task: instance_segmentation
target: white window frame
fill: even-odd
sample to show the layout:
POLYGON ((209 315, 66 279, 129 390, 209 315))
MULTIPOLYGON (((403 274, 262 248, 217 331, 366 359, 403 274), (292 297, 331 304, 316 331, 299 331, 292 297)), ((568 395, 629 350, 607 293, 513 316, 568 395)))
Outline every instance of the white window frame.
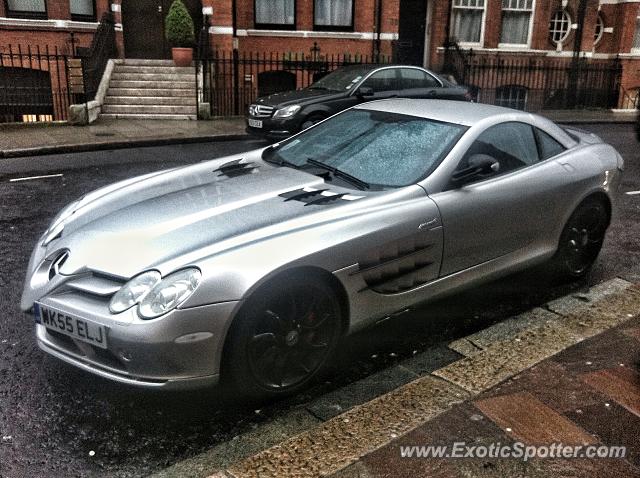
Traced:
MULTIPOLYGON (((531 45, 531 42, 533 30, 534 20, 536 9, 536 0, 532 0, 531 9, 513 8, 503 8, 501 3, 500 15, 502 16, 502 11, 525 11, 530 12, 530 18, 528 30, 527 43, 525 44, 499 43, 497 48, 502 48, 523 49, 521 48, 529 49, 531 45)), ((519 0, 508 0, 512 2, 519 0)), ((502 29, 499 34, 502 35, 502 29)), ((503 26, 501 23, 501 30, 503 26)))
MULTIPOLYGON (((636 18, 636 23, 634 33, 633 41, 635 42, 635 37, 640 34, 640 11, 638 11, 636 18)), ((640 47, 635 47, 634 49, 633 43, 631 47, 630 53, 638 55, 639 53, 640 55, 640 47)))
POLYGON ((558 45, 563 45, 569 36, 571 32, 572 28, 572 19, 569 13, 566 9, 560 9, 555 11, 550 21, 549 36, 553 44, 558 45), (567 29, 562 38, 559 40, 554 39, 554 33, 558 32, 562 32, 562 30, 554 29, 551 28, 551 24, 554 23, 556 27, 558 22, 555 19, 558 14, 562 14, 563 18, 558 21, 562 24, 566 20, 567 29))
MULTIPOLYGON (((454 27, 454 10, 482 10, 482 14, 480 36, 480 42, 472 42, 460 41, 456 38, 458 40, 458 44, 463 47, 483 47, 484 45, 487 4, 489 0, 483 0, 483 7, 471 6, 465 6, 455 5, 456 1, 457 0, 453 0, 451 4, 452 4, 452 8, 451 23, 450 27, 452 31, 454 27)), ((478 2, 478 0, 468 0, 468 3, 478 2)))

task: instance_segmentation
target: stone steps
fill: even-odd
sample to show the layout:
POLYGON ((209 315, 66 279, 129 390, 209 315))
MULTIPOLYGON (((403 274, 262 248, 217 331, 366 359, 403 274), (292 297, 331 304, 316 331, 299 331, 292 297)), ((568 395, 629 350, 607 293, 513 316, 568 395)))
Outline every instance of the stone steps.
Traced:
MULTIPOLYGON (((196 100, 195 95, 185 96, 186 97, 176 96, 106 96, 104 103, 106 105, 162 105, 185 106, 196 106, 196 100)), ((149 92, 149 90, 145 90, 145 92, 149 92)))
POLYGON ((122 88, 145 89, 164 89, 168 88, 185 89, 191 89, 195 91, 195 80, 187 82, 169 81, 146 81, 124 80, 113 80, 109 83, 111 88, 122 88))
POLYGON ((155 97, 195 97, 195 88, 183 88, 179 89, 175 88, 147 88, 143 89, 133 88, 120 88, 114 87, 109 89, 109 95, 115 97, 146 97, 150 96, 155 97))
POLYGON ((180 114, 175 115, 169 114, 146 114, 138 113, 140 114, 120 113, 116 114, 110 113, 101 113, 101 118, 112 119, 132 119, 155 120, 197 120, 197 114, 190 115, 180 114))
POLYGON ((191 114, 195 114, 195 105, 182 106, 172 105, 149 105, 115 104, 105 104, 102 108, 102 113, 125 114, 164 114, 177 115, 182 114, 186 115, 191 114))
POLYGON ((110 79, 108 92, 102 107, 102 117, 109 118, 170 119, 197 119, 196 102, 196 80, 194 67, 176 67, 171 60, 147 60, 127 59, 122 63, 116 64, 110 79))

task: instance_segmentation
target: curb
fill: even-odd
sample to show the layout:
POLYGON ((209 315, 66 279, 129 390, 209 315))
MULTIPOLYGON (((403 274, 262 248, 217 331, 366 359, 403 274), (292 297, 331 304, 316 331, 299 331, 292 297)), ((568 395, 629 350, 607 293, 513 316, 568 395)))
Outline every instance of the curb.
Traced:
POLYGON ((124 149, 138 147, 165 146, 175 144, 188 144, 214 142, 235 141, 250 139, 252 136, 246 133, 239 134, 228 134, 190 137, 153 138, 147 139, 119 141, 96 143, 89 143, 49 146, 34 148, 13 149, 7 150, 0 150, 0 158, 15 158, 22 157, 86 152, 107 150, 124 149))
MULTIPOLYGON (((358 461, 361 457, 370 453, 443 413, 462 401, 467 400, 567 348, 629 320, 640 311, 640 287, 622 279, 616 278, 593 287, 586 293, 565 296, 501 322, 448 345, 463 357, 432 372, 427 372, 410 381, 325 421, 305 420, 303 424, 289 428, 290 435, 282 436, 282 423, 265 423, 258 433, 271 436, 259 447, 251 433, 237 437, 233 450, 229 450, 229 443, 223 443, 208 452, 183 461, 153 475, 157 478, 190 477, 260 478, 289 476, 313 478, 332 475, 358 461), (273 427, 281 433, 273 433, 273 427)), ((420 356, 416 356, 398 364, 401 368, 420 356)))

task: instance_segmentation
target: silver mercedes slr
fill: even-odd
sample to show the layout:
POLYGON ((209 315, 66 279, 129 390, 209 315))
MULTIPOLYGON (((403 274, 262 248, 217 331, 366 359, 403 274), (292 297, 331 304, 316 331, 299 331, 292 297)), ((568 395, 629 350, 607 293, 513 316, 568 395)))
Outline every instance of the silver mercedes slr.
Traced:
POLYGON ((499 107, 448 101, 395 99, 368 103, 346 110, 288 139, 260 150, 140 176, 94 191, 62 209, 39 240, 29 263, 21 307, 35 314, 37 342, 43 351, 86 371, 117 382, 151 388, 180 389, 210 385, 222 381, 248 395, 277 397, 300 389, 322 371, 344 335, 403 312, 419 304, 543 262, 556 275, 577 278, 585 275, 598 256, 614 207, 624 161, 615 149, 591 133, 559 126, 540 116, 499 107))

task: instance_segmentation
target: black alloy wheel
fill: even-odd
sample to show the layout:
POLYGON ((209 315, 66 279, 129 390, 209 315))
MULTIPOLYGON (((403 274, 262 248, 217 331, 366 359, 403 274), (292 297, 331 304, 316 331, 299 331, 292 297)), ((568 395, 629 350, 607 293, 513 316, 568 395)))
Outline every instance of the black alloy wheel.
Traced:
POLYGON ((331 355, 340 337, 341 325, 341 309, 332 288, 320 281, 298 279, 285 282, 281 281, 255 294, 241 313, 231 335, 232 342, 227 362, 236 386, 240 392, 255 397, 286 395, 300 389, 319 373, 331 355))
POLYGON ((603 202, 594 198, 585 200, 574 212, 567 223, 562 234, 556 259, 561 275, 576 278, 584 277, 589 272, 601 249, 609 222, 608 212, 603 202))
POLYGON ((324 120, 326 117, 322 115, 317 114, 313 114, 307 118, 302 124, 301 126, 301 130, 303 130, 307 129, 316 124, 324 120))

